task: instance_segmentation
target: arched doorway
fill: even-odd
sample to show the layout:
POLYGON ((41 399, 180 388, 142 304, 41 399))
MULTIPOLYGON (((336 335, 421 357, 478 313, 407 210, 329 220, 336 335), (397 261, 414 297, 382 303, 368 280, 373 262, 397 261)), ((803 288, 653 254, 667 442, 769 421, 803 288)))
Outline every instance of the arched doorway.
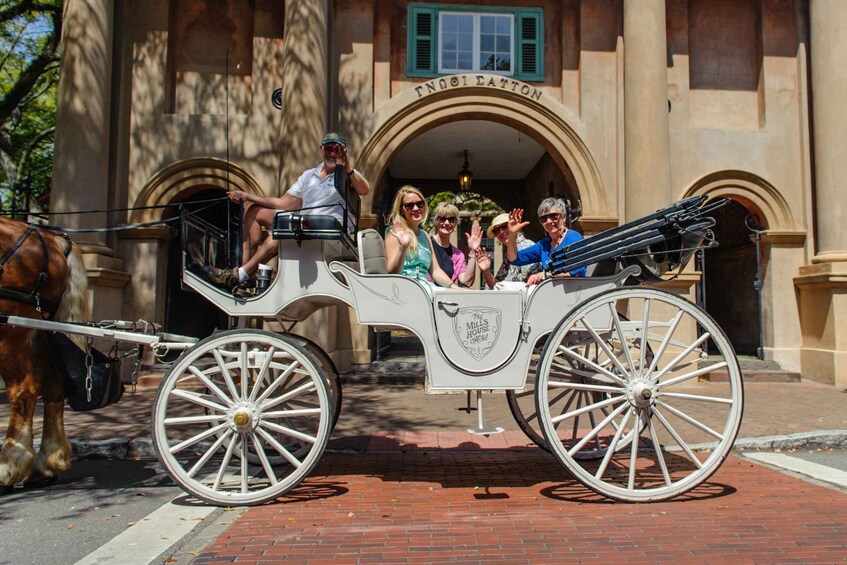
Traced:
POLYGON ((720 246, 705 250, 704 256, 705 302, 706 309, 724 330, 739 355, 758 355, 762 346, 759 310, 759 296, 756 288, 757 274, 757 261, 756 248, 749 225, 755 226, 750 210, 736 201, 732 201, 726 206, 719 209, 713 214, 716 224, 713 230, 720 246))
MULTIPOLYGON (((209 336, 215 329, 225 329, 229 326, 227 316, 201 296, 189 289, 182 288, 182 239, 178 222, 175 235, 168 244, 168 255, 165 309, 165 327, 168 332, 199 337, 209 336)), ((225 191, 219 188, 209 187, 195 187, 190 196, 180 201, 188 207, 197 218, 223 230, 226 229, 229 216, 232 212, 227 200, 209 203, 224 196, 225 191)), ((241 246, 237 245, 233 251, 237 252, 241 246)), ((176 210, 169 213, 176 216, 176 210)))

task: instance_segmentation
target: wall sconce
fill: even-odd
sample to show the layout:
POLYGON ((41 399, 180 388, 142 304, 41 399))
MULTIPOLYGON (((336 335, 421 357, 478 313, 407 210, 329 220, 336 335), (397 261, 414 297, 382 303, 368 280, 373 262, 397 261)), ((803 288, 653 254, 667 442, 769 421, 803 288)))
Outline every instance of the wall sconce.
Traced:
POLYGON ((468 169, 468 152, 465 148, 464 153, 464 163, 462 169, 458 173, 460 192, 470 191, 472 184, 473 177, 473 173, 468 169))

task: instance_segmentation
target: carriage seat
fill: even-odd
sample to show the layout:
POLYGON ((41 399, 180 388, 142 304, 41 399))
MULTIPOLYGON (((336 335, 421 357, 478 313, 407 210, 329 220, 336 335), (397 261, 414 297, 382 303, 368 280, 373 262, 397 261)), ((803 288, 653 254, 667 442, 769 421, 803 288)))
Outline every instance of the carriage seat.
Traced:
POLYGON ((287 211, 277 211, 275 215, 271 234, 274 239, 288 239, 305 240, 310 239, 341 240, 347 237, 342 224, 335 216, 327 215, 305 215, 287 211))
POLYGON ((369 228, 357 232, 357 243, 359 258, 359 267, 362 274, 388 274, 385 252, 384 240, 377 230, 369 228))

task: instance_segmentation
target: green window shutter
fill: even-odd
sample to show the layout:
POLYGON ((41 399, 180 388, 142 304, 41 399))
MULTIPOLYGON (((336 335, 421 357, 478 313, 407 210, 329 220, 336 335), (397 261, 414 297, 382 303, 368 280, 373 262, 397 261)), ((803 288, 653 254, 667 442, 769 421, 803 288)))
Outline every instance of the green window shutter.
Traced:
POLYGON ((516 14, 516 52, 516 77, 524 80, 544 80, 543 42, 543 18, 541 10, 518 10, 516 14))
POLYGON ((436 74, 437 62, 437 17, 436 8, 420 6, 409 6, 408 43, 408 76, 429 76, 436 74))

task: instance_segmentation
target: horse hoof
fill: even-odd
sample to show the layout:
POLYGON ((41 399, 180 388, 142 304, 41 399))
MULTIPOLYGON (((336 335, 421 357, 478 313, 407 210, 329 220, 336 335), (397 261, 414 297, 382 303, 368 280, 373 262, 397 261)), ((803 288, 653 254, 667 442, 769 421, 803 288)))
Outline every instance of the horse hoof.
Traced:
POLYGON ((36 488, 43 488, 51 486, 58 482, 58 476, 45 477, 31 477, 24 481, 23 485, 25 489, 36 488))

